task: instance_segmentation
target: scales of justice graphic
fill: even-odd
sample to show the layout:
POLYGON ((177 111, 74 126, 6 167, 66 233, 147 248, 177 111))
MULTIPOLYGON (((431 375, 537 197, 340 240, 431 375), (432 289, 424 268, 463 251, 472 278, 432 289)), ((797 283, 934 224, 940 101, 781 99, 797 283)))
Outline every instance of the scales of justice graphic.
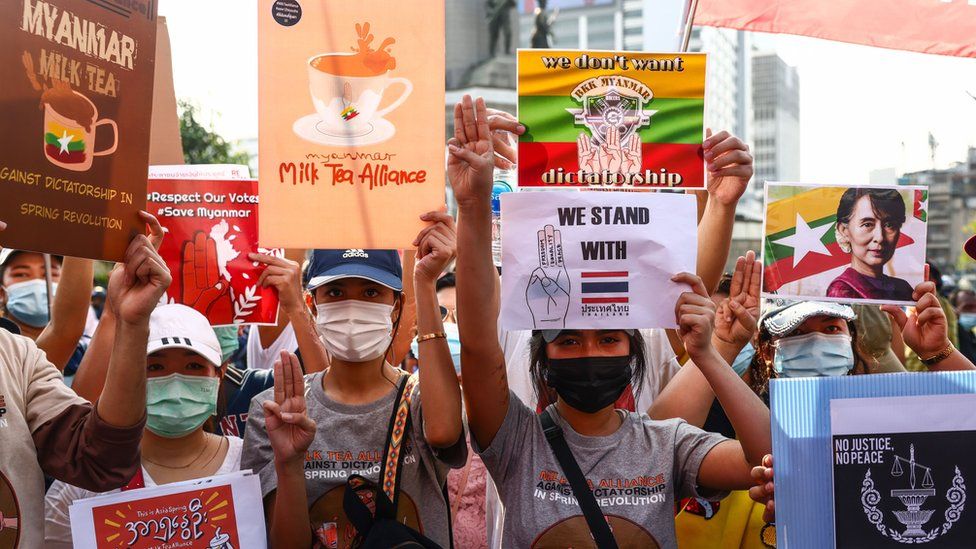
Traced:
POLYGON ((895 489, 890 492, 891 496, 897 498, 906 506, 906 510, 893 511, 894 516, 907 528, 902 535, 906 537, 923 537, 928 534, 922 530, 921 526, 928 522, 935 511, 921 509, 927 498, 937 495, 936 494, 930 468, 915 461, 915 455, 914 444, 910 444, 909 459, 895 455, 891 475, 895 477, 901 477, 905 472, 902 467, 903 463, 908 467, 910 489, 895 489), (921 488, 916 488, 917 482, 916 469, 924 471, 921 488))

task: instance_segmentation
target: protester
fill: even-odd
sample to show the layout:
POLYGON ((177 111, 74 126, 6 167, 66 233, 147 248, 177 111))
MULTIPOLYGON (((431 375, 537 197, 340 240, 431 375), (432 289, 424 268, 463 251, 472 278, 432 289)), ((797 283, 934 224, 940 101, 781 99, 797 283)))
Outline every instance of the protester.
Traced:
MULTIPOLYGON (((812 302, 792 302, 765 312, 759 328, 757 354, 750 367, 750 383, 758 394, 767 395, 769 378, 778 377, 802 377, 878 373, 878 363, 858 345, 857 329, 854 324, 855 314, 851 307, 836 303, 812 302)), ((901 332, 906 345, 916 352, 930 370, 952 370, 973 369, 973 364, 954 348, 948 338, 946 318, 935 295, 935 283, 923 281, 915 290, 912 297, 916 300, 916 306, 910 317, 898 306, 886 305, 881 309, 890 315, 901 332)))
MULTIPOLYGON (((145 420, 146 384, 145 354, 150 314, 171 282, 170 273, 146 236, 133 237, 126 251, 123 267, 113 273, 109 300, 119 325, 108 362, 107 379, 100 399, 93 405, 80 398, 66 387, 59 372, 29 338, 0 330, 0 394, 3 398, 3 428, 0 433, 0 493, 16 502, 19 517, 3 517, 5 528, 18 528, 21 547, 41 547, 43 543, 43 473, 93 492, 116 489, 129 481, 138 469, 140 458, 139 444, 145 420)), ((154 217, 144 212, 140 216, 161 237, 162 231, 154 217)))
MULTIPOLYGON (((142 467, 122 490, 129 490, 207 477, 239 470, 243 441, 235 436, 221 436, 208 433, 204 427, 216 414, 222 358, 221 348, 217 335, 202 314, 184 305, 173 304, 158 306, 150 316, 147 355, 146 409, 147 419, 142 441, 142 467)), ((72 540, 69 507, 74 501, 95 496, 99 493, 59 481, 50 488, 45 498, 45 548, 71 548, 72 540)))
POLYGON ((84 337, 89 311, 89 297, 93 282, 93 261, 86 259, 51 256, 51 275, 53 296, 49 308, 44 254, 4 248, 0 252, 0 279, 2 283, 0 298, 3 302, 4 317, 16 324, 21 334, 33 339, 51 362, 60 370, 66 370, 69 375, 76 369, 87 347, 88 340, 84 337))
MULTIPOLYGON (((347 485, 347 478, 356 474, 376 484, 389 441, 388 426, 400 386, 409 380, 387 360, 399 324, 403 301, 402 267, 397 252, 380 250, 316 250, 309 265, 307 289, 312 293, 317 329, 332 359, 329 371, 302 378, 294 357, 283 352, 276 376, 274 392, 265 392, 254 399, 248 416, 243 465, 260 474, 271 543, 277 547, 328 546, 336 541, 341 547, 372 532, 358 532, 342 506, 347 490, 365 487, 357 477, 347 485)), ((442 492, 449 467, 459 467, 466 461, 459 390, 436 299, 435 282, 456 250, 453 223, 449 215, 432 211, 421 218, 432 223, 418 234, 418 261, 414 269, 419 337, 419 383, 408 393, 410 426, 404 439, 395 520, 444 547, 450 546, 448 508, 442 492)), ((377 491, 374 509, 392 507, 384 492, 377 491)))
MULTIPOLYGON (((749 486, 749 460, 757 462, 769 447, 768 410, 717 356, 710 343, 714 307, 700 278, 684 273, 673 279, 695 289, 682 295, 676 310, 680 335, 688 352, 716 388, 743 440, 743 444, 701 431, 677 419, 658 423, 638 415, 615 410, 613 404, 629 383, 640 380, 642 373, 634 366, 637 349, 632 331, 616 330, 545 331, 533 336, 544 347, 545 365, 535 373, 559 394, 557 402, 546 410, 564 433, 576 459, 593 479, 632 479, 650 474, 663 490, 648 490, 637 505, 618 504, 608 498, 602 508, 619 544, 626 546, 674 545, 673 507, 676 496, 699 494, 720 498, 724 490, 749 486)), ((450 142, 449 176, 459 203, 458 314, 462 345, 462 372, 467 411, 473 440, 495 482, 507 514, 518 518, 505 521, 503 545, 520 547, 551 542, 569 546, 593 543, 588 526, 570 490, 557 481, 566 471, 555 461, 538 416, 508 390, 503 351, 496 341, 483 335, 496 331, 498 311, 494 295, 483 289, 493 287, 496 275, 490 257, 490 198, 493 151, 484 103, 467 97, 456 108, 456 134, 450 142), (532 497, 541 477, 551 487, 552 499, 532 497)))
POLYGON ((969 290, 957 290, 952 299, 952 304, 958 316, 958 322, 957 333, 960 352, 971 361, 976 361, 976 292, 969 290))
POLYGON ((908 301, 912 298, 912 288, 905 280, 885 275, 884 268, 893 258, 906 216, 905 202, 898 190, 886 189, 851 188, 844 192, 839 202, 837 211, 836 236, 837 243, 845 253, 851 254, 851 265, 828 286, 826 297, 861 299, 908 301))
POLYGON ((906 368, 903 364, 904 343, 902 339, 900 330, 896 330, 890 317, 877 305, 863 304, 852 304, 852 308, 855 314, 854 322, 856 327, 858 338, 858 344, 864 353, 873 360, 876 366, 875 373, 892 373, 905 372, 906 368))

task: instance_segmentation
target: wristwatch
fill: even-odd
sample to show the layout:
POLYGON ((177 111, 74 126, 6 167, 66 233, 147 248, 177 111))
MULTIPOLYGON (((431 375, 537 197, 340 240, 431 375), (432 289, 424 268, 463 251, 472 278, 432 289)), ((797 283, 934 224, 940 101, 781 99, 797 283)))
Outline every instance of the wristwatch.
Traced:
POLYGON ((919 357, 922 363, 927 366, 932 366, 937 364, 947 358, 954 353, 956 349, 950 341, 947 346, 940 352, 930 357, 926 358, 919 357))

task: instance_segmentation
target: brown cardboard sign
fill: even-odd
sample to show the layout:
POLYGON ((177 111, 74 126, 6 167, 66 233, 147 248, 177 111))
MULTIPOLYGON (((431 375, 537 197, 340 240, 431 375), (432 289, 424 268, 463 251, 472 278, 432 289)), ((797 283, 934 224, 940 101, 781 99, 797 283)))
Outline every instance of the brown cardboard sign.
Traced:
POLYGON ((120 260, 132 235, 142 230, 137 217, 138 210, 145 208, 157 29, 155 0, 8 0, 0 3, 0 71, 5 76, 0 93, 0 220, 8 223, 0 242, 7 247, 98 259, 120 260))

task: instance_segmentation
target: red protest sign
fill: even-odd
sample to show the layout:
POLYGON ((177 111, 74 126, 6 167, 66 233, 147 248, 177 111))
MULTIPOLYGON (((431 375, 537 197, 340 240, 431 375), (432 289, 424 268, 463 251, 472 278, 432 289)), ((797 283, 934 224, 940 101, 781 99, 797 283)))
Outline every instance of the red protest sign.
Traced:
POLYGON ((274 288, 263 288, 257 283, 265 265, 249 260, 248 254, 254 252, 284 257, 284 250, 260 248, 258 242, 258 192, 256 180, 198 180, 150 179, 148 187, 148 210, 157 217, 167 233, 159 251, 174 277, 166 297, 168 302, 185 304, 204 314, 213 326, 247 324, 268 325, 277 323, 278 297, 274 288))

